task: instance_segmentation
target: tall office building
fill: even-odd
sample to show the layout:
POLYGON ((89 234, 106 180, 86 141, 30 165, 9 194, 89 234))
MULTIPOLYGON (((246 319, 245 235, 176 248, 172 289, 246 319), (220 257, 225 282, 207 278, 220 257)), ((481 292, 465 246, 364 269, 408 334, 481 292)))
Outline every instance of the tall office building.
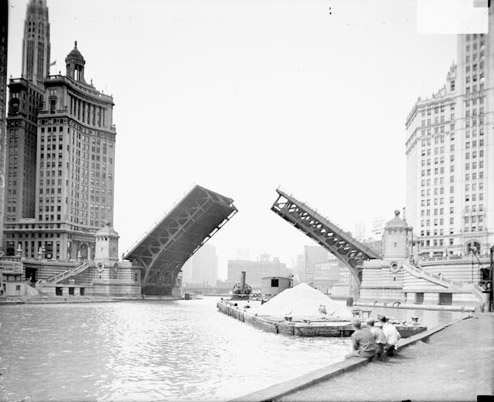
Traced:
POLYGON ((32 82, 36 85, 42 84, 43 80, 49 75, 50 55, 50 29, 48 8, 45 0, 30 0, 27 8, 27 12, 24 27, 24 33, 22 55, 22 77, 28 81, 32 82))
POLYGON ((420 255, 430 257, 437 257, 468 254, 472 249, 482 255, 488 253, 489 248, 494 244, 494 24, 493 5, 489 10, 489 34, 467 34, 458 36, 458 62, 450 67, 446 80, 446 84, 429 99, 418 99, 406 121, 407 135, 406 145, 407 165, 407 223, 413 227, 415 236, 419 236, 420 255))
POLYGON ((7 93, 7 71, 8 49, 8 29, 9 7, 8 0, 0 0, 0 248, 2 243, 3 235, 4 207, 5 185, 5 168, 6 146, 6 115, 7 93))
POLYGON ((112 120, 113 102, 112 97, 101 93, 85 81, 85 61, 76 44, 65 60, 66 64, 66 75, 46 76, 49 66, 49 35, 48 12, 45 1, 31 0, 27 11, 26 26, 23 47, 23 78, 10 80, 10 94, 7 124, 7 191, 5 203, 4 248, 7 255, 19 254, 27 258, 84 259, 94 257, 95 233, 108 222, 113 222, 113 206, 115 141, 116 133, 112 120), (38 39, 38 52, 32 53, 32 37, 30 29, 36 29, 46 41, 38 39))

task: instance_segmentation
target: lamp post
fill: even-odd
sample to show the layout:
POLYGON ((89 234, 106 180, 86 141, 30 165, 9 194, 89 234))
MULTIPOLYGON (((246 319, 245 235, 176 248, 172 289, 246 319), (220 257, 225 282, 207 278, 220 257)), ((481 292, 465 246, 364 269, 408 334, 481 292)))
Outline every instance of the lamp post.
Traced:
POLYGON ((490 249, 490 260, 489 283, 490 291, 489 308, 490 306, 489 311, 494 311, 494 259, 494 244, 490 249))
POLYGON ((472 257, 471 274, 471 280, 472 284, 474 283, 473 276, 474 260, 474 256, 476 251, 476 247, 474 246, 470 246, 470 250, 472 257))

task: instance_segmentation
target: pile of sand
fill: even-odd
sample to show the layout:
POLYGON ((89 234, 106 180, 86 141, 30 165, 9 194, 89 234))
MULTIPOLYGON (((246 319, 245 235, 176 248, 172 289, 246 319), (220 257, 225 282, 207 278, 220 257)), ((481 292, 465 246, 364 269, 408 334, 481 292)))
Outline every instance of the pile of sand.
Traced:
POLYGON ((305 283, 301 283, 292 288, 285 290, 271 299, 267 302, 259 307, 251 309, 251 312, 263 316, 289 316, 295 319, 325 319, 351 319, 353 316, 352 311, 348 308, 338 304, 326 295, 305 283))

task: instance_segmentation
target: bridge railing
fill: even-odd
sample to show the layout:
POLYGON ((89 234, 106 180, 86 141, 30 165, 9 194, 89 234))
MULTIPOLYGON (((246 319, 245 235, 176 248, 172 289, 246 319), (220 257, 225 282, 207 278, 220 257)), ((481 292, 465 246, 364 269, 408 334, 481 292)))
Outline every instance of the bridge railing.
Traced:
MULTIPOLYGON (((276 191, 280 196, 285 198, 299 208, 303 210, 315 219, 332 231, 338 236, 370 258, 379 258, 381 257, 377 251, 355 239, 350 232, 344 230, 328 218, 324 216, 305 202, 300 201, 294 197, 294 196, 279 188, 276 191)), ((276 213, 279 208, 276 208, 276 200, 272 208, 276 213)))
POLYGON ((131 246, 127 251, 123 253, 124 256, 129 254, 133 250, 161 223, 174 209, 185 197, 188 193, 189 194, 196 185, 195 183, 190 186, 188 190, 184 192, 181 196, 177 198, 173 204, 162 214, 160 218, 155 221, 149 228, 149 229, 144 232, 131 246))
POLYGON ((50 283, 57 283, 72 276, 74 276, 84 271, 89 267, 90 261, 88 260, 82 264, 71 270, 67 270, 48 279, 47 282, 50 283))
POLYGON ((465 285, 463 283, 451 280, 439 275, 434 274, 426 271, 421 268, 416 266, 410 261, 403 263, 403 267, 409 272, 417 276, 422 278, 427 279, 437 284, 449 287, 461 288, 465 285))

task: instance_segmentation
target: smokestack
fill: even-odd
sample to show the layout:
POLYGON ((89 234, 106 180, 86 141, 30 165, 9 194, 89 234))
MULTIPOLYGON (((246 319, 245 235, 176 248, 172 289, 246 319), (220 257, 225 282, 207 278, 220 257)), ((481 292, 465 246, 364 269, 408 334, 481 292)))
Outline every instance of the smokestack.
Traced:
POLYGON ((244 292, 244 288, 246 283, 246 271, 241 271, 241 274, 240 285, 242 293, 244 292))

